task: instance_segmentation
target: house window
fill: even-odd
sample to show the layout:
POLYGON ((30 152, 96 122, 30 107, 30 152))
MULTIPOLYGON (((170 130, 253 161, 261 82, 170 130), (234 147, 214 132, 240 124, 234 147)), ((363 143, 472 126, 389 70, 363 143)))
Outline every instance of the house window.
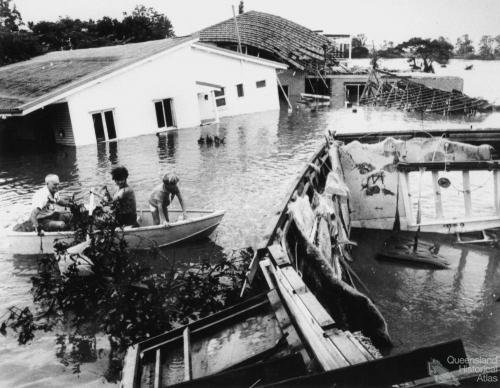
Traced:
POLYGON ((221 88, 220 90, 216 90, 214 91, 216 106, 219 107, 224 106, 226 105, 225 94, 225 88, 221 88))
POLYGON ((258 88, 262 88, 266 86, 266 81, 264 80, 260 80, 262 81, 257 81, 256 83, 256 87, 258 88))
POLYGON ((162 128, 166 127, 167 128, 175 126, 172 105, 172 99, 165 99, 158 101, 154 102, 157 120, 158 128, 162 128))
POLYGON ((92 117, 96 138, 97 141, 104 141, 116 139, 116 129, 114 121, 114 115, 113 110, 108 110, 92 113, 92 117))
POLYGON ((244 93, 243 84, 238 84, 236 85, 237 91, 238 98, 239 97, 243 97, 244 95, 244 93))

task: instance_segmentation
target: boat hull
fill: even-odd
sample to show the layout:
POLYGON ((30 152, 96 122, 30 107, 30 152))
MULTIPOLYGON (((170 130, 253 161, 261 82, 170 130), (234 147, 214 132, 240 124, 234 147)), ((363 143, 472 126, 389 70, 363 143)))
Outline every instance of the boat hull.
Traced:
MULTIPOLYGON (((192 210, 187 210, 188 220, 177 220, 179 215, 183 213, 179 210, 169 210, 170 218, 175 221, 167 225, 152 225, 151 213, 147 210, 139 211, 139 219, 140 227, 134 228, 126 227, 118 233, 123 236, 131 249, 147 249, 154 246, 163 247, 182 242, 186 242, 207 237, 217 228, 224 215, 224 211, 192 210)), ((6 253, 28 255, 35 254, 54 253, 53 246, 56 241, 67 242, 73 241, 74 233, 70 231, 66 232, 46 232, 43 236, 39 236, 34 232, 22 232, 8 231, 6 237, 7 246, 2 248, 6 253)))

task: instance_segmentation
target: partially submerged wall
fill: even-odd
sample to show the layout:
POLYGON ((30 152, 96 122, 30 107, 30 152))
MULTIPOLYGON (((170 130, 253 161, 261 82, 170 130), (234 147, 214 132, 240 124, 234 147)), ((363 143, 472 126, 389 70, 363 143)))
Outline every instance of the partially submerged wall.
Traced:
MULTIPOLYGON (((407 141, 388 138, 381 142, 374 144, 363 144, 357 141, 352 142, 339 148, 340 159, 343 169, 345 181, 350 191, 351 220, 354 227, 381 229, 392 229, 398 204, 400 220, 402 229, 408 229, 408 221, 412 222, 412 209, 413 203, 419 196, 418 189, 411 193, 409 183, 405 180, 403 174, 399 174, 398 181, 398 162, 415 163, 446 161, 451 162, 482 161, 492 159, 491 147, 487 145, 475 146, 451 141, 441 138, 415 138, 407 141)), ((434 204, 431 187, 427 194, 422 196, 422 206, 433 212, 434 204)))

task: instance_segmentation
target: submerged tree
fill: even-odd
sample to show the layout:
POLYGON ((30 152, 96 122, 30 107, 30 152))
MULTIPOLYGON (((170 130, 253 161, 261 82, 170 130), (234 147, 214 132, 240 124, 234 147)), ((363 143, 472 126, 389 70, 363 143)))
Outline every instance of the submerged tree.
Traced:
POLYGON ((412 63, 412 68, 419 68, 415 60, 420 59, 422 63, 422 68, 420 69, 424 72, 434 72, 433 63, 437 62, 441 64, 447 64, 452 54, 453 47, 445 38, 441 37, 433 40, 416 37, 402 43, 397 46, 397 48, 404 52, 409 59, 409 62, 412 63))
POLYGON ((457 55, 467 57, 473 55, 475 50, 473 44, 472 40, 470 39, 468 34, 465 34, 461 37, 457 38, 457 41, 455 47, 455 52, 457 55))
POLYGON ((479 54, 482 60, 483 59, 494 59, 494 47, 493 49, 494 39, 489 35, 483 35, 480 40, 479 45, 479 54))
MULTIPOLYGON (((84 249, 60 276, 50 255, 42 257, 38 275, 32 278, 32 291, 35 308, 12 306, 0 326, 0 333, 6 335, 9 329, 16 333, 20 345, 31 341, 39 330, 45 331, 58 329, 57 344, 57 354, 64 365, 72 365, 75 372, 79 372, 79 365, 83 362, 95 360, 95 333, 103 333, 108 337, 111 349, 106 377, 113 381, 117 379, 127 347, 134 343, 217 311, 238 300, 244 265, 249 259, 249 253, 244 251, 216 264, 203 263, 187 266, 181 270, 157 249, 151 249, 148 256, 162 261, 163 271, 154 271, 139 257, 129 251, 127 244, 114 229, 117 225, 112 213, 108 207, 95 209, 92 216, 78 208, 73 208, 77 240, 84 240, 87 235, 91 239, 82 245, 84 249), (70 327, 69 331, 61 331, 63 327, 70 327), (87 276, 82 276, 84 269, 87 276)), ((58 242, 55 247, 60 259, 69 259, 65 253, 68 245, 58 242)))

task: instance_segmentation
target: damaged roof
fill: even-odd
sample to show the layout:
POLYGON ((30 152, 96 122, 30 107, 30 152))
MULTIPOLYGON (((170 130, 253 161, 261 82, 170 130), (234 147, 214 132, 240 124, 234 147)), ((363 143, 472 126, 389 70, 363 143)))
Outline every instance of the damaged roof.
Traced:
POLYGON ((192 35, 180 38, 164 39, 139 43, 94 48, 52 52, 31 59, 6 66, 0 68, 0 114, 19 114, 33 105, 48 100, 53 97, 132 64, 182 44, 195 40, 192 35))
MULTIPOLYGON (((254 11, 250 11, 236 16, 242 45, 252 46, 269 52, 295 68, 303 70, 309 62, 324 60, 325 52, 325 47, 331 45, 328 38, 294 22, 275 15, 254 11)), ((208 43, 238 43, 234 17, 227 20, 204 29, 199 32, 200 41, 208 43)))

